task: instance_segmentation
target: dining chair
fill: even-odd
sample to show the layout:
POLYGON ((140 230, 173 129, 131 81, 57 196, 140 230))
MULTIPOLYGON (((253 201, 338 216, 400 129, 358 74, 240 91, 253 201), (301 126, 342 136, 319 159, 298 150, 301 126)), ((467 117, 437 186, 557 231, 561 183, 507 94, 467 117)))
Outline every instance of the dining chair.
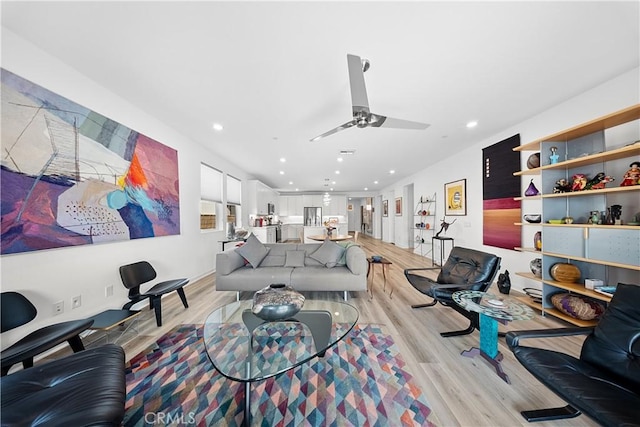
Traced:
POLYGON ((157 325, 162 327, 161 297, 166 294, 175 291, 177 292, 185 308, 189 308, 183 287, 190 281, 186 278, 167 280, 156 284, 142 294, 140 291, 140 286, 153 280, 157 277, 157 273, 148 261, 141 261, 123 266, 121 266, 119 270, 122 282, 129 291, 129 299, 131 300, 122 307, 127 310, 135 304, 148 298, 150 304, 150 308, 154 309, 157 325))
MULTIPOLYGON (((24 368, 33 367, 33 357, 67 341, 75 353, 85 349, 79 334, 87 329, 93 324, 93 320, 87 319, 80 319, 54 324, 37 329, 8 347, 1 352, 1 376, 6 375, 14 364, 22 362, 24 368)), ((37 309, 30 300, 20 293, 11 291, 2 293, 0 297, 1 304, 0 327, 2 333, 26 324, 33 320, 37 315, 37 309)))

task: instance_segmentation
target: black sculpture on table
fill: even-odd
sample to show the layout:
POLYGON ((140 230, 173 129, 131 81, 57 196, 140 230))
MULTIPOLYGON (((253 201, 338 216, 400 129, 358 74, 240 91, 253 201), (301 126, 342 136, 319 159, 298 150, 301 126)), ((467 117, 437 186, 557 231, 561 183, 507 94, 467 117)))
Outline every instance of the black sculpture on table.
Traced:
POLYGON ((441 226, 440 230, 436 233, 435 237, 437 238, 443 231, 446 233, 446 231, 449 229, 447 228, 457 220, 455 218, 451 223, 447 223, 446 220, 446 218, 442 218, 444 219, 441 222, 441 226))

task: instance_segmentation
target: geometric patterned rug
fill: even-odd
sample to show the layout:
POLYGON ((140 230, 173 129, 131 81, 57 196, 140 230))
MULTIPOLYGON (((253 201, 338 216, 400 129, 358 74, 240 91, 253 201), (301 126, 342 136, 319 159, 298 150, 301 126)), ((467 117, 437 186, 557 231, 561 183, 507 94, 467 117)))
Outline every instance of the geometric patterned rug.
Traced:
MULTIPOLYGON (((403 369, 405 364, 393 340, 376 325, 356 325, 348 335, 327 351, 324 358, 317 358, 275 377, 251 385, 252 426, 432 426, 429 417, 431 411, 422 392, 414 383, 411 375, 403 369)), ((177 425, 218 426, 240 426, 243 418, 243 384, 225 378, 213 368, 204 349, 202 324, 177 326, 128 362, 126 372, 127 395, 125 409, 124 426, 177 425)))

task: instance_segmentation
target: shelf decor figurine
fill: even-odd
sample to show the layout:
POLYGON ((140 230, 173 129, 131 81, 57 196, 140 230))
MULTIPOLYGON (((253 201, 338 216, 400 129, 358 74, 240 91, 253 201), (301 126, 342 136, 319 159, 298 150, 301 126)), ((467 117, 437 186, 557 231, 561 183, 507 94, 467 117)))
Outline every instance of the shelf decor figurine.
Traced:
POLYGON ((539 231, 535 233, 534 238, 534 246, 535 250, 540 251, 541 251, 542 247, 542 235, 541 231, 539 231))
POLYGON ((613 224, 616 225, 621 225, 622 223, 621 219, 622 211, 622 206, 617 204, 611 206, 611 215, 613 220, 613 224))
POLYGON ((500 293, 509 295, 511 284, 508 270, 505 270, 505 272, 500 274, 499 275, 497 283, 498 288, 500 293))
POLYGON ((554 193, 560 193, 571 192, 571 185, 566 179, 562 178, 558 180, 557 180, 554 187, 553 192, 554 193))
POLYGON ((536 187, 533 182, 533 179, 531 179, 530 183, 525 192, 525 196, 536 196, 540 194, 539 190, 536 187))
POLYGON ((605 175, 604 172, 600 172, 593 178, 587 181, 584 189, 586 190, 597 189, 601 189, 605 188, 605 184, 614 181, 614 178, 605 175))
POLYGON ((630 169, 626 172, 620 185, 621 186, 631 186, 640 184, 640 162, 635 161, 630 164, 630 169))
POLYGON ((550 164, 554 164, 558 163, 559 159, 559 155, 557 153, 558 148, 554 146, 550 148, 551 153, 550 158, 550 164))
POLYGON ((587 178, 585 174, 576 174, 572 176, 573 183, 571 189, 571 191, 581 191, 585 189, 587 182, 587 178))

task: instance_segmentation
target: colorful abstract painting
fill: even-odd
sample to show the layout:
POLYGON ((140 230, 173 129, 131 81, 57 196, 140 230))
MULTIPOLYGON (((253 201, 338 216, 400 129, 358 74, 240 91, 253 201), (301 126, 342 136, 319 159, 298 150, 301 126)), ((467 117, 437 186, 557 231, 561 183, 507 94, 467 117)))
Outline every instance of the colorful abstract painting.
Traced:
POLYGON ((2 93, 1 129, 2 147, 1 178, 1 254, 7 254, 106 242, 180 234, 178 157, 175 150, 3 69, 1 73, 2 93))
POLYGON ((521 202, 513 198, 520 196, 520 179, 512 174, 520 169, 520 157, 519 152, 514 152, 513 148, 520 145, 520 135, 518 134, 509 138, 483 149, 483 244, 491 246, 514 250, 515 247, 521 246, 521 230, 515 223, 521 222, 521 202))

